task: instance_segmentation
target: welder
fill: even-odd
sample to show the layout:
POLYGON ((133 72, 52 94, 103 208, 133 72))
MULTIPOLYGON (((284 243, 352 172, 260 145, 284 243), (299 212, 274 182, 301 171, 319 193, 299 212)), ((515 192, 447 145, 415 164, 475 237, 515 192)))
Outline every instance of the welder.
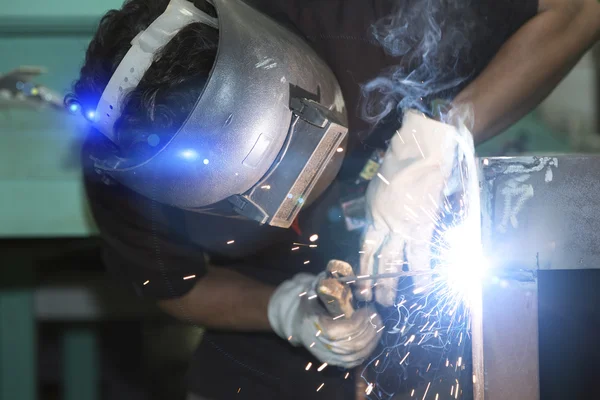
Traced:
MULTIPOLYGON (((109 272, 142 297, 154 299, 166 313, 207 330, 192 360, 188 376, 189 399, 349 399, 354 395, 351 369, 366 360, 376 346, 383 324, 369 294, 349 319, 332 315, 314 294, 329 259, 345 260, 368 274, 375 271, 377 255, 387 234, 400 227, 408 232, 429 222, 397 215, 375 199, 387 189, 373 175, 378 163, 408 190, 427 182, 427 192, 440 191, 454 148, 430 133, 445 124, 434 120, 433 102, 442 100, 450 114, 468 103, 476 116, 471 127, 475 143, 487 139, 510 125, 543 99, 599 36, 600 10, 596 0, 479 0, 460 7, 444 21, 438 21, 443 36, 449 26, 466 28, 460 52, 455 48, 459 36, 440 42, 439 61, 463 79, 422 99, 420 111, 402 114, 393 107, 375 123, 361 110, 368 83, 392 68, 409 73, 418 61, 410 47, 419 48, 421 25, 408 23, 407 37, 414 39, 405 52, 391 50, 380 28, 411 10, 419 1, 406 0, 284 1, 260 0, 130 0, 104 16, 88 48, 81 74, 68 101, 76 101, 91 124, 83 153, 87 197, 104 242, 103 256, 109 272), (391 134, 397 129, 415 129, 424 148, 433 150, 419 160, 415 152, 383 152, 391 134), (358 253, 365 226, 371 250, 358 253), (446 170, 431 168, 441 163, 446 170)), ((396 288, 383 285, 373 298, 384 306, 392 304, 396 288)), ((407 265, 427 263, 426 249, 407 250, 407 265)), ((454 2, 436 1, 438 20, 454 2)), ((399 104, 403 96, 396 94, 386 99, 399 104)))

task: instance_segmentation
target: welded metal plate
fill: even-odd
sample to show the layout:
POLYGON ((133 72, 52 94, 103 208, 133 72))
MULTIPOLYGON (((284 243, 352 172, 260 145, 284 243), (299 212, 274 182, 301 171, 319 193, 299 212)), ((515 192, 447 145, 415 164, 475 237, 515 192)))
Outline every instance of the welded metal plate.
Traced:
POLYGON ((565 156, 537 157, 493 158, 480 160, 483 174, 484 219, 486 219, 484 243, 488 255, 496 266, 505 267, 551 269, 591 269, 600 267, 600 156, 566 155, 565 156))
MULTIPOLYGON (((483 241, 485 251, 494 267, 507 270, 568 269, 590 269, 600 267, 600 251, 596 250, 600 239, 600 157, 577 155, 564 156, 493 158, 479 160, 482 205, 483 241)), ((476 400, 501 400, 505 399, 536 400, 540 399, 539 366, 539 348, 538 283, 536 278, 528 282, 512 279, 510 272, 499 278, 486 281, 483 289, 482 306, 474 320, 481 320, 481 340, 473 341, 474 364, 477 369, 483 368, 484 393, 476 393, 476 400)))

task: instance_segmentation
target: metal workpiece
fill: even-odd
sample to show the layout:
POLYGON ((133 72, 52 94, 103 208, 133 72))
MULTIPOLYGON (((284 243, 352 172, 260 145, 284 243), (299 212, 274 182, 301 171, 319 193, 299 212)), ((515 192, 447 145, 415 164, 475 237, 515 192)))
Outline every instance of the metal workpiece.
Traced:
POLYGON ((474 392, 479 395, 475 400, 504 400, 508 399, 531 400, 539 400, 539 367, 537 282, 518 282, 507 280, 498 283, 487 282, 483 287, 481 318, 482 328, 482 340, 473 341, 474 371, 483 370, 484 378, 484 390, 474 392), (477 354, 484 359, 476 359, 477 354))
POLYGON ((600 237, 600 157, 585 155, 484 158, 478 160, 479 165, 482 215, 482 238, 484 251, 491 264, 489 279, 484 280, 480 308, 473 310, 474 329, 479 329, 480 335, 473 335, 473 359, 475 371, 483 371, 483 390, 475 390, 476 400, 501 400, 505 399, 536 400, 540 399, 538 324, 538 270, 592 269, 600 266, 600 252, 596 251, 600 237))
POLYGON ((600 157, 585 155, 563 155, 544 157, 512 157, 480 159, 481 177, 484 249, 494 266, 544 270, 563 269, 592 269, 600 265, 600 254, 597 250, 600 235, 600 157))

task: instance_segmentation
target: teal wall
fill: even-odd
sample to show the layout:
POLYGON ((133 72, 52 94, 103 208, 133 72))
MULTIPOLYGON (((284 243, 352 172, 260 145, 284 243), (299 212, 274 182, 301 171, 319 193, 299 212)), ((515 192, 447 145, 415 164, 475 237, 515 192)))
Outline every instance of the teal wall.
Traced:
MULTIPOLYGON (((89 215, 80 184, 79 153, 84 131, 84 121, 74 116, 49 110, 0 110, 0 237, 84 236, 96 231, 89 215)), ((86 49, 98 19, 107 8, 120 5, 120 1, 97 0, 93 1, 46 1, 36 0, 32 2, 12 2, 0 8, 0 74, 22 65, 33 65, 46 67, 47 73, 34 80, 49 87, 63 95, 68 92, 81 67, 86 49)))
POLYGON ((0 16, 23 17, 33 16, 56 17, 62 18, 65 17, 97 17, 101 15, 109 9, 118 7, 124 2, 120 0, 29 0, 25 1, 13 0, 2 0, 0 10, 0 16))

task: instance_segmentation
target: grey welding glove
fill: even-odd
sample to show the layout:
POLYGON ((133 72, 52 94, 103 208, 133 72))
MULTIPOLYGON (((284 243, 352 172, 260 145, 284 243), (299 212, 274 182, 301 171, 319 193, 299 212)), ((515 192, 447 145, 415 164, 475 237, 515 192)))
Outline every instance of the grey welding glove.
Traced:
POLYGON ((326 274, 316 275, 301 273, 290 280, 286 281, 277 288, 270 301, 268 309, 268 315, 270 323, 275 333, 295 346, 304 346, 318 359, 322 362, 346 368, 351 368, 359 365, 369 357, 376 347, 382 330, 382 323, 380 317, 372 307, 367 307, 356 310, 351 318, 330 315, 319 299, 316 289, 326 274))
MULTIPOLYGON (((435 230, 440 227, 440 209, 446 205, 446 196, 456 189, 450 179, 453 174, 458 148, 464 149, 466 144, 467 151, 474 152, 471 133, 460 131, 451 125, 432 120, 421 113, 410 111, 405 113, 402 128, 395 134, 385 155, 378 174, 369 185, 366 196, 368 224, 363 236, 359 275, 387 274, 402 271, 405 264, 411 271, 426 271, 431 269, 431 241, 435 230)), ((376 282, 364 281, 358 283, 360 289, 355 293, 364 300, 369 301, 374 297, 377 302, 385 306, 394 305, 399 278, 387 278, 376 282)), ((423 275, 415 279, 417 287, 430 285, 429 275, 423 275)))

